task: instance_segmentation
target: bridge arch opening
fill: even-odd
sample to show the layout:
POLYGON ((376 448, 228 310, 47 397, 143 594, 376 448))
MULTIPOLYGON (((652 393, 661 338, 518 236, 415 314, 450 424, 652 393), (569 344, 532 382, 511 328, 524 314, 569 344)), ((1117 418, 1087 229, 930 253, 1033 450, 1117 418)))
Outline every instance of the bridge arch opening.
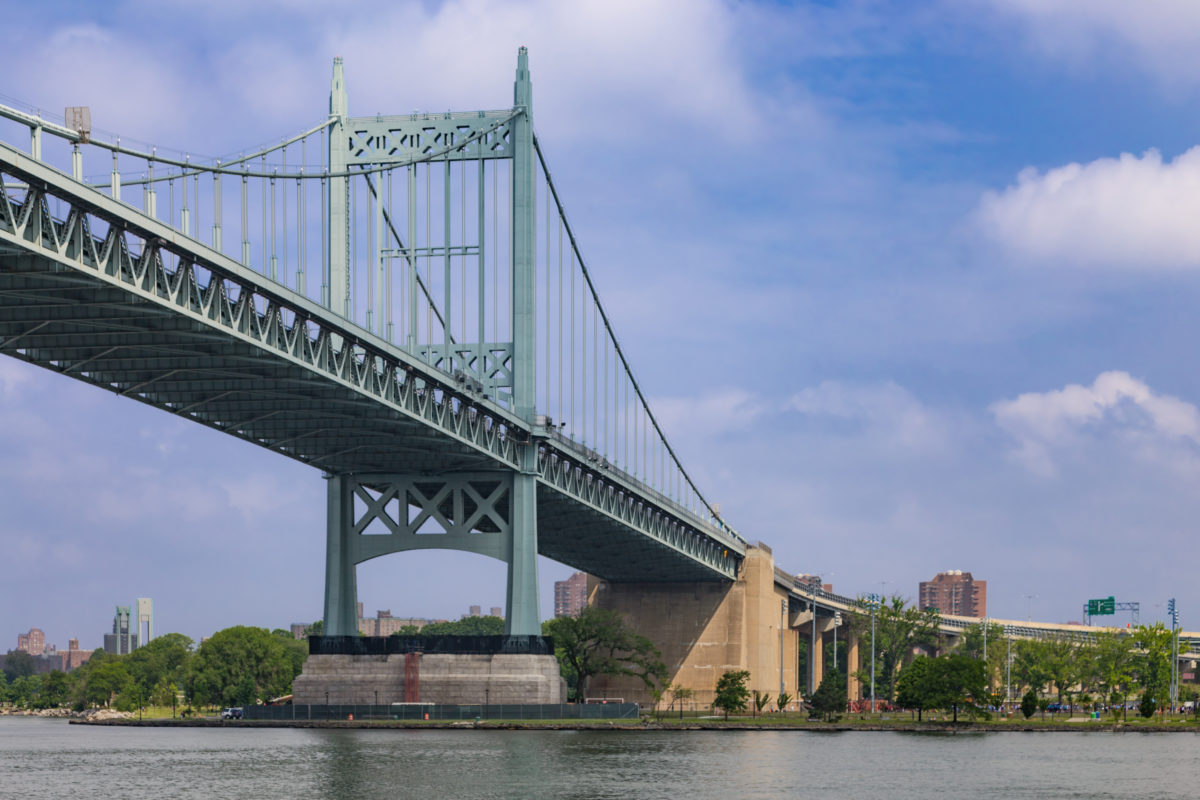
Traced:
MULTIPOLYGON (((362 605, 364 619, 376 618, 379 610, 390 611, 393 617, 456 620, 471 613, 471 606, 479 606, 481 615, 488 615, 493 608, 500 608, 502 615, 507 613, 505 608, 507 563, 488 556, 462 551, 423 549, 383 555, 360 563, 357 570, 358 600, 362 605)), ((548 558, 538 557, 540 619, 545 620, 553 617, 554 582, 568 578, 574 570, 548 558)))

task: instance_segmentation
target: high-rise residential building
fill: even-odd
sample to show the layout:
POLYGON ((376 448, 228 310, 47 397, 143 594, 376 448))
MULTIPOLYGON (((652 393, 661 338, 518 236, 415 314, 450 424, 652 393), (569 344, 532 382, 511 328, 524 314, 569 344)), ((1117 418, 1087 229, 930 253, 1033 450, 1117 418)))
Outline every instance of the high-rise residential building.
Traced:
POLYGON ((473 617, 477 617, 481 616, 481 606, 477 605, 471 605, 469 609, 469 616, 473 617))
POLYGON ((503 609, 500 607, 491 607, 490 611, 490 615, 495 617, 504 618, 503 609))
POLYGON ((18 634, 18 639, 17 650, 28 653, 34 656, 41 656, 45 651, 45 634, 41 629, 35 628, 31 628, 29 632, 24 634, 18 634))
POLYGON ((943 614, 958 616, 982 618, 986 616, 986 581, 974 579, 971 573, 960 570, 952 570, 938 573, 932 580, 919 583, 919 607, 923 609, 929 608, 943 614))
POLYGON ((138 641, 143 647, 153 639, 154 616, 152 598, 137 598, 135 602, 136 614, 136 625, 134 631, 138 641))
POLYGON ((137 632, 132 628, 131 611, 130 606, 117 606, 113 622, 113 633, 104 635, 104 648, 106 652, 116 655, 127 654, 137 648, 137 632))
POLYGON ((576 572, 564 581, 555 581, 555 595, 554 612, 556 617, 571 616, 577 616, 587 604, 587 575, 582 572, 576 572))

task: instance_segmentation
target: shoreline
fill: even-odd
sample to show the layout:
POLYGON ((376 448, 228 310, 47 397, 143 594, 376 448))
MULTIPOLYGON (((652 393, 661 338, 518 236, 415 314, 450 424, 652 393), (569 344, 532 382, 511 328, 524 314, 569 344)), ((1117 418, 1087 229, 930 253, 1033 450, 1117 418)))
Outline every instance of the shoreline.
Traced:
POLYGON ((1016 723, 963 722, 959 723, 898 723, 894 724, 800 723, 759 724, 708 720, 678 724, 613 721, 603 722, 515 720, 479 721, 313 720, 226 720, 201 718, 184 720, 176 719, 107 719, 103 720, 69 719, 69 724, 77 725, 162 728, 167 727, 244 729, 251 728, 424 730, 471 730, 638 731, 792 731, 835 733, 859 732, 948 733, 1049 733, 1061 732, 1130 733, 1200 733, 1200 726, 1188 724, 1132 725, 1105 723, 1070 723, 1027 725, 1016 723))

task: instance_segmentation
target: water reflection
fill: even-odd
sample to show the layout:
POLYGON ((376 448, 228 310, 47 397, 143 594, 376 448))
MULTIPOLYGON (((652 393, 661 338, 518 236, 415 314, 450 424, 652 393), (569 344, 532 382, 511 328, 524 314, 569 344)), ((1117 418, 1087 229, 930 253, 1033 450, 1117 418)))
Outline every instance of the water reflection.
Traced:
POLYGON ((1200 751, 1194 734, 1018 733, 931 735, 884 733, 716 732, 288 730, 284 729, 134 729, 69 726, 60 721, 0 718, 0 797, 59 798, 69 794, 110 798, 298 798, 302 800, 369 800, 402 797, 471 798, 666 798, 695 800, 797 796, 922 798, 935 795, 980 798, 1192 798, 1191 777, 1200 773, 1200 751))

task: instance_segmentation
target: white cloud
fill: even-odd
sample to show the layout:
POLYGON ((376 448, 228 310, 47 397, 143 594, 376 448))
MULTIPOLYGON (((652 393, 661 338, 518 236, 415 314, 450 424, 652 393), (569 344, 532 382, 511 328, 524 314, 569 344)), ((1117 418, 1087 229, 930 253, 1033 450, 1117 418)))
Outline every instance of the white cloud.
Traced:
POLYGON ((787 404, 790 409, 805 415, 843 420, 861 425, 866 433, 880 442, 908 450, 921 451, 941 450, 948 442, 948 421, 924 405, 907 390, 893 382, 873 384, 848 384, 835 381, 824 381, 816 386, 803 389, 792 396, 787 404))
POLYGON ((1099 375, 1089 387, 1071 383, 1062 389, 1039 393, 1027 393, 993 404, 991 410, 998 425, 1018 440, 1017 458, 1035 473, 1051 477, 1058 473, 1058 455, 1066 451, 1079 449, 1099 439, 1114 439, 1125 457, 1137 455, 1154 459, 1167 456, 1181 444, 1187 447, 1200 446, 1200 409, 1178 398, 1156 393, 1146 384, 1122 371, 1109 371, 1099 375))
POLYGON ((747 429, 756 421, 765 410, 765 406, 758 397, 744 390, 735 388, 721 388, 695 398, 670 397, 650 398, 650 406, 666 431, 670 440, 682 439, 705 438, 747 429))
POLYGON ((1047 55, 1081 67, 1097 60, 1118 59, 1132 62, 1164 84, 1195 84, 1200 77, 1200 6, 1193 0, 1015 0, 986 0, 1000 14, 1017 20, 1025 27, 1034 47, 1047 55))
POLYGON ((0 396, 7 396, 15 392, 19 387, 28 382, 29 378, 29 368, 20 364, 14 359, 6 357, 0 357, 0 396))
POLYGON ((1014 253, 1037 262, 1130 269, 1192 269, 1200 267, 1200 227, 1194 223, 1200 213, 1200 145, 1167 162, 1156 150, 1149 150, 1140 158, 1129 153, 1084 164, 1073 163, 1041 173, 1032 167, 1021 172, 1016 184, 1000 192, 985 193, 975 216, 984 233, 1014 253))

